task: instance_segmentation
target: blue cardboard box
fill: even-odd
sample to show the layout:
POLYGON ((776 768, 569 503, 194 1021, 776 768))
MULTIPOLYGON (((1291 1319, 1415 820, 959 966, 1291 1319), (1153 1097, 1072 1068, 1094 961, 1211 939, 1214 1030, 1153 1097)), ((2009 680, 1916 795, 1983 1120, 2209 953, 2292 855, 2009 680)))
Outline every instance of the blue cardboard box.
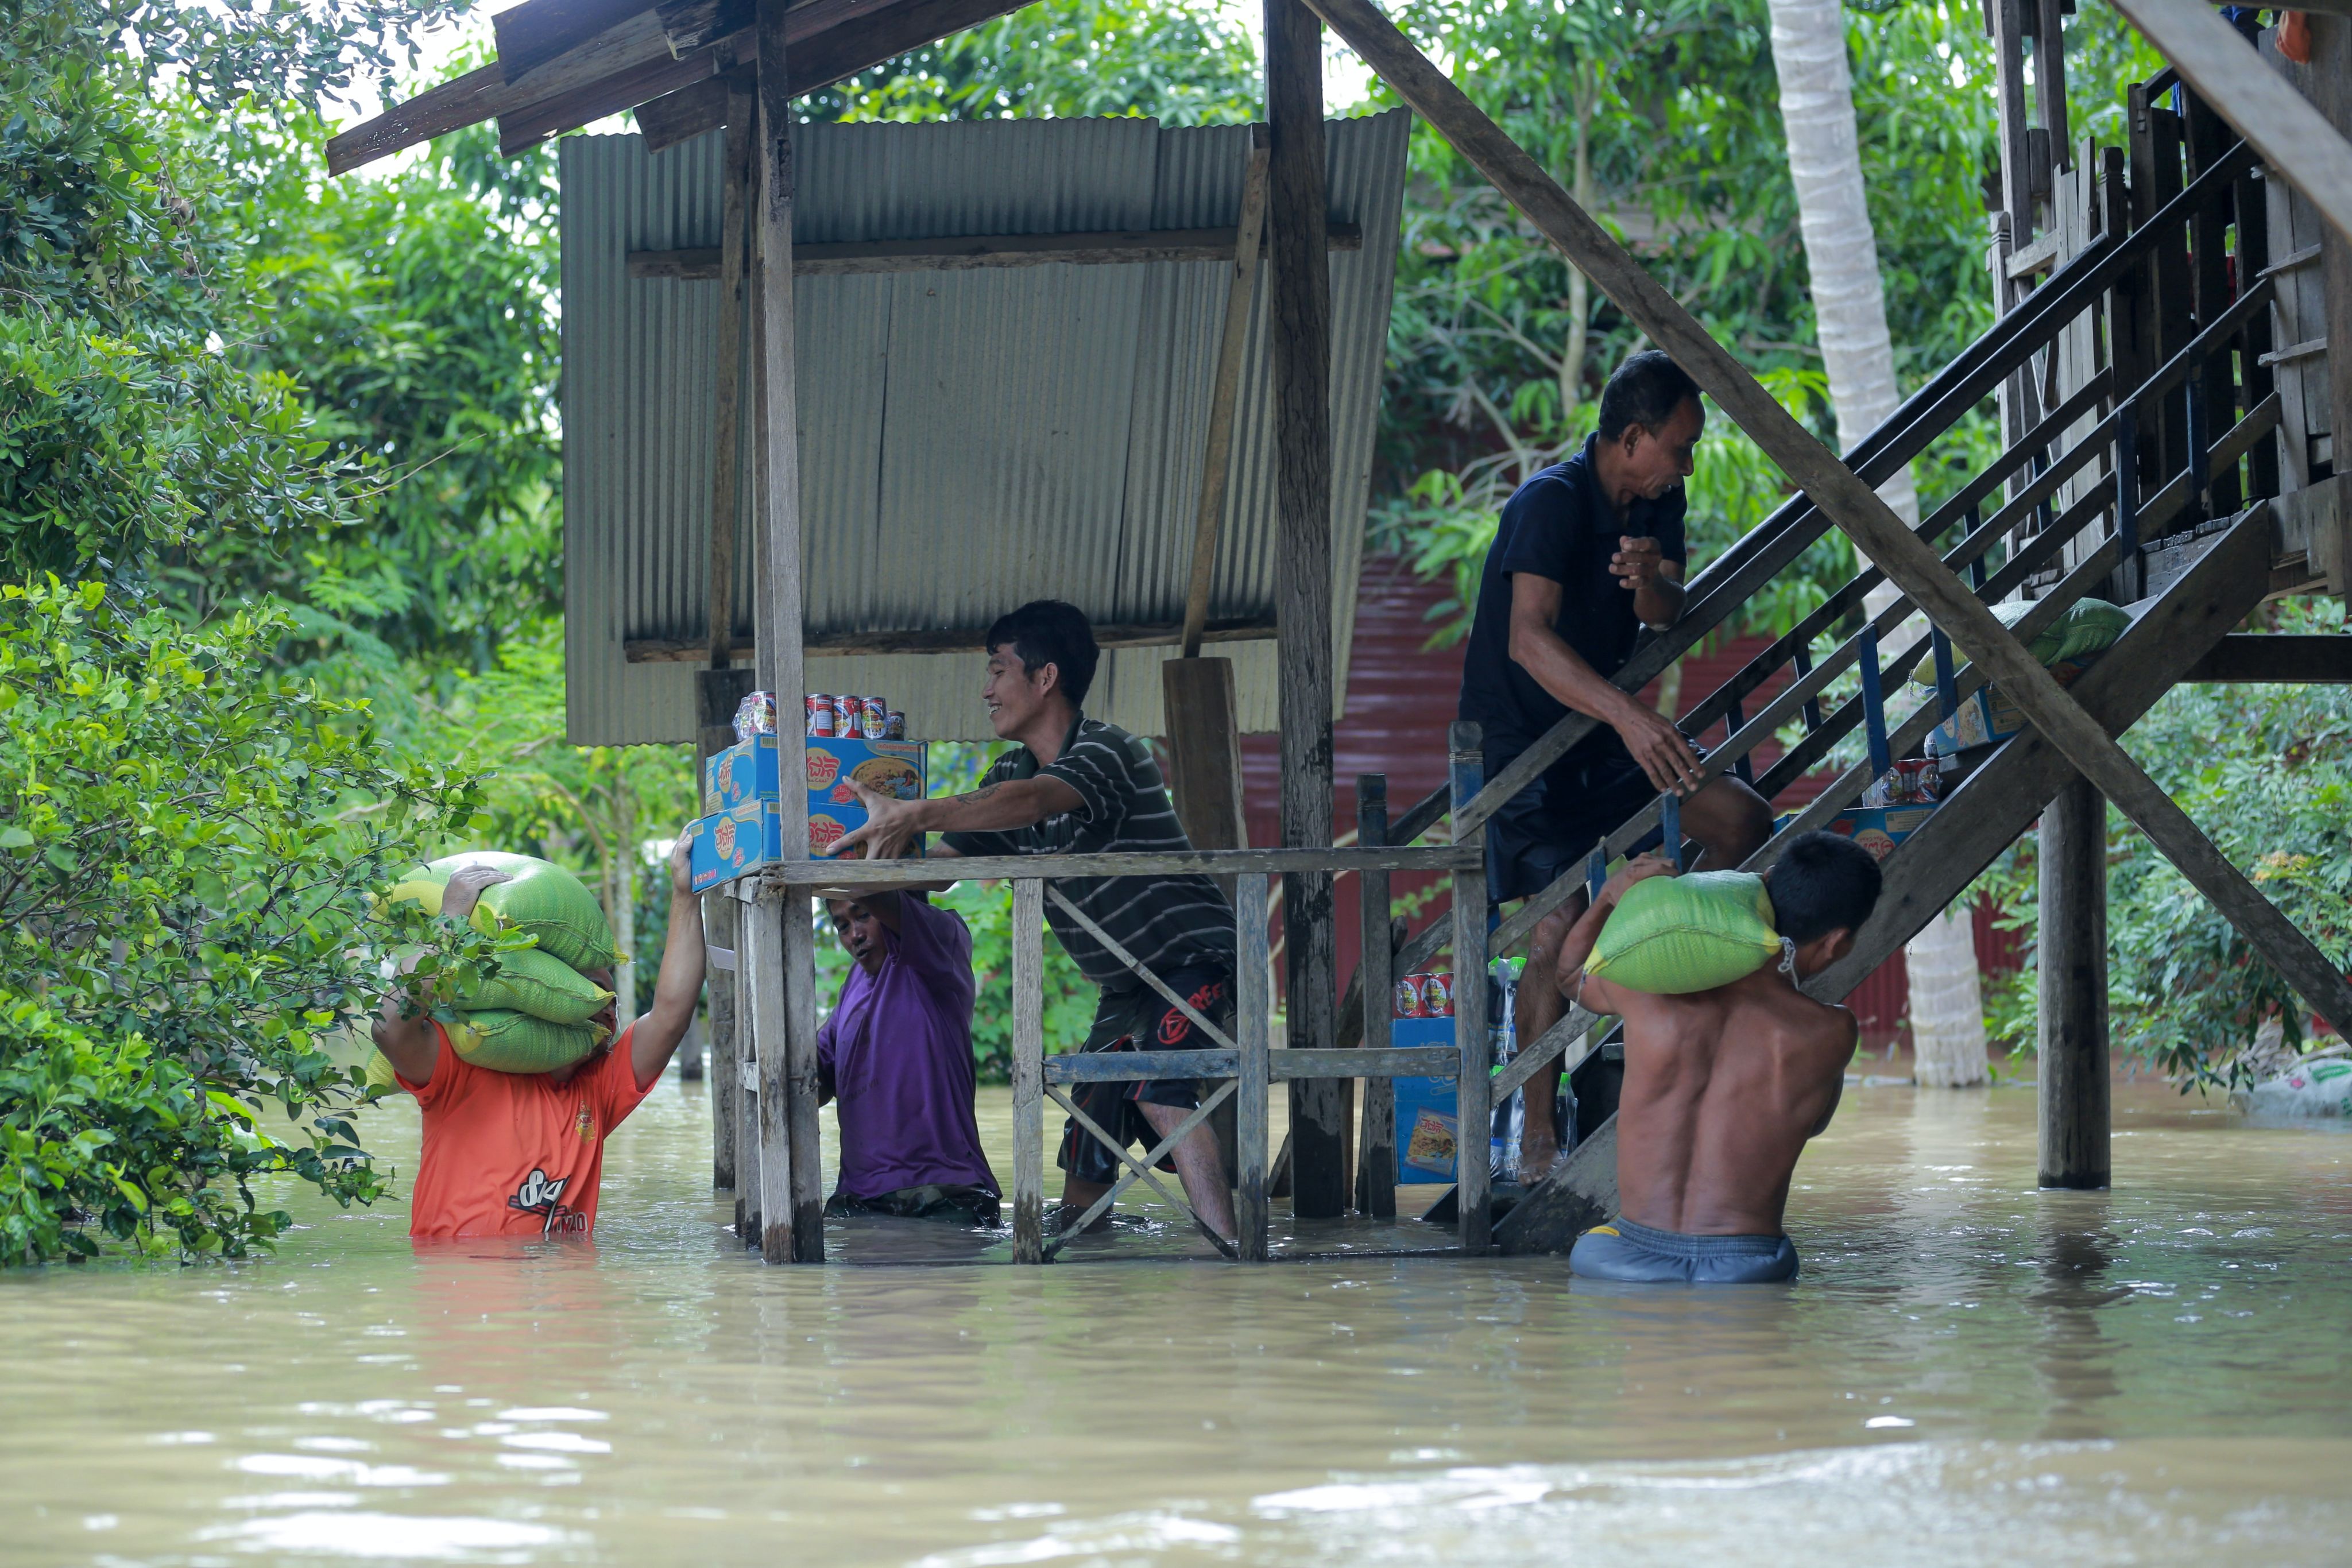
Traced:
MULTIPOLYGON (((1393 1081, 1399 1184, 1451 1184, 1454 1179, 1458 1134, 1457 1096, 1454 1078, 1398 1078, 1393 1081)), ((1454 1020, 1451 1018, 1395 1019, 1391 1025, 1391 1046, 1398 1047, 1454 1048, 1454 1020)))
MULTIPOLYGON (((2000 692, 1997 685, 1988 685, 1960 702, 1952 717, 1932 729, 1926 747, 1930 755, 1952 756, 1967 748, 1997 744, 2012 737, 2027 726, 2022 712, 2000 692)), ((2069 686, 2105 651, 2101 650, 2053 664, 2049 670, 2062 688, 2069 686)))
POLYGON ((700 818, 688 826, 691 889, 698 894, 781 860, 781 810, 774 801, 747 800, 726 811, 700 818))
POLYGON ((1895 848, 1923 826, 1937 808, 1934 803, 1909 803, 1885 807, 1852 807, 1843 811, 1827 825, 1826 831, 1852 838, 1870 850, 1874 859, 1884 862, 1895 848))
MULTIPOLYGON (((812 852, 819 852, 867 820, 848 779, 907 800, 923 799, 927 789, 927 747, 924 743, 810 737, 803 740, 803 779, 805 787, 812 852)), ((754 801, 778 802, 782 778, 777 736, 761 734, 714 754, 705 765, 704 811, 714 818, 754 801)))

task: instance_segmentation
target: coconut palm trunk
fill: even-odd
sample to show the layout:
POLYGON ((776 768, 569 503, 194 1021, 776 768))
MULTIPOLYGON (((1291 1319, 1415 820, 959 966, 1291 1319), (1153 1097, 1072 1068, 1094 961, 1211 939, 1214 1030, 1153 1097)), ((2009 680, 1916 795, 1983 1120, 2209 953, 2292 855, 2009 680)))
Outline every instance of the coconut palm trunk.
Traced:
MULTIPOLYGON (((1769 0, 1772 49, 1819 336, 1842 448, 1849 449, 1895 410, 1899 402, 1874 231, 1865 199, 1842 9, 1837 0, 1769 0)), ((1988 1072, 1979 980, 1968 911, 1959 906, 1938 916, 1906 946, 1916 1079, 1923 1084, 1958 1085, 1985 1082, 1988 1072)), ((1906 521, 1916 527, 1919 503, 1908 466, 1880 487, 1880 494, 1906 521)), ((1873 613, 1892 601, 1894 588, 1885 584, 1870 597, 1873 613)))

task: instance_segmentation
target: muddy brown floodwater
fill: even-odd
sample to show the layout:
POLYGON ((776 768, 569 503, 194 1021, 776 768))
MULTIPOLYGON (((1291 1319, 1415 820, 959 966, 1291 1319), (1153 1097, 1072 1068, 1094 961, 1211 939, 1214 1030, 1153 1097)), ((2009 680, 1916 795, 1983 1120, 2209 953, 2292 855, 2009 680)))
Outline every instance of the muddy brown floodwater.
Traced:
MULTIPOLYGON (((597 1247, 411 1249, 400 1204, 347 1217, 310 1203, 276 1259, 234 1267, 107 1265, 0 1277, 0 1562, 26 1563, 1528 1563, 1543 1555, 1608 1563, 2342 1563, 2352 1552, 2352 1139, 2315 1127, 2261 1129, 2154 1085, 2119 1086, 2112 1195, 2036 1192, 2032 1092, 1856 1089, 1800 1169, 1790 1224, 1806 1259, 1800 1284, 1701 1291, 1572 1284, 1560 1260, 1360 1260, 1251 1268, 1192 1258, 1206 1249, 1151 1214, 1068 1265, 764 1268, 737 1247, 708 1187, 708 1111, 700 1088, 669 1082, 613 1140, 597 1247)), ((983 1239, 880 1221, 832 1237, 842 1257, 982 1260, 983 1239)), ((1285 1245, 1368 1247, 1442 1240, 1411 1219, 1388 1228, 1283 1226, 1285 1245)), ((367 1142, 407 1170, 416 1124, 406 1103, 373 1114, 367 1142)), ((1010 1170, 1009 1113, 995 1092, 982 1119, 1001 1175, 1010 1170)))

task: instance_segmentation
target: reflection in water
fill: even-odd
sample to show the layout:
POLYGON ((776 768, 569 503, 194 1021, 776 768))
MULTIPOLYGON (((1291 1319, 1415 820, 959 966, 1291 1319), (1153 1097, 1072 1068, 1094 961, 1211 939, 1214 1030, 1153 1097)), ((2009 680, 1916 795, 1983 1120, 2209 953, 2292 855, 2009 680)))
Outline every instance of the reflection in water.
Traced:
MULTIPOLYGON (((746 1257, 709 1191, 706 1102, 666 1085, 613 1140, 597 1245, 411 1248, 398 1207, 349 1217, 310 1207, 276 1261, 187 1269, 113 1265, 0 1278, 0 1516, 13 1563, 752 1561, 936 1562, 1528 1561, 1570 1543, 1604 1561, 2305 1561, 2338 1556, 2352 1510, 2338 1495, 2352 1441, 2342 1388, 2352 1373, 2352 1140, 2305 1129, 2252 1133, 2152 1086, 2119 1091, 2115 1193, 2045 1195, 2035 1190, 2032 1094, 1857 1089, 1799 1168, 1790 1217, 1806 1267, 1797 1286, 1696 1291, 1572 1285, 1559 1260, 1377 1259, 1251 1269, 1216 1262, 1164 1211, 1049 1270, 921 1263, 977 1257, 992 1240, 931 1225, 833 1230, 839 1252, 888 1266, 773 1270, 746 1257)), ((1298 1233, 1317 1248, 1428 1243, 1411 1222, 1298 1233)), ((372 1145, 413 1154, 414 1114, 389 1112, 370 1128, 372 1145)), ((1009 1168, 1010 1122, 1000 1096, 982 1118, 991 1154, 1009 1168)))

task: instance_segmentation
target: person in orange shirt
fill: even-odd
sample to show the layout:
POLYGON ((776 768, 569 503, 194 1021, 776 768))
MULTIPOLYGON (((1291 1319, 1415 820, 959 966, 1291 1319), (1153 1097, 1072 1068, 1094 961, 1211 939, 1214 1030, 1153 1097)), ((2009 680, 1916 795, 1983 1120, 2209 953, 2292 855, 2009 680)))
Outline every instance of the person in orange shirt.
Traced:
MULTIPOLYGON (((512 1074, 472 1066, 456 1054, 442 1026, 428 1015, 403 1017, 403 996, 388 996, 373 1025, 373 1040, 422 1109, 425 1133, 412 1200, 411 1235, 417 1238, 593 1236, 604 1140, 651 1091, 688 1030, 703 983, 705 951, 699 900, 690 892, 688 842, 682 835, 670 855, 672 894, 667 937, 651 1009, 581 1062, 552 1073, 512 1074)), ((453 875, 443 894, 442 916, 463 923, 485 888, 508 879, 503 873, 477 865, 453 875)), ((612 1029, 618 1001, 595 1021, 612 1029)), ((590 977, 609 988, 609 972, 590 977)))

